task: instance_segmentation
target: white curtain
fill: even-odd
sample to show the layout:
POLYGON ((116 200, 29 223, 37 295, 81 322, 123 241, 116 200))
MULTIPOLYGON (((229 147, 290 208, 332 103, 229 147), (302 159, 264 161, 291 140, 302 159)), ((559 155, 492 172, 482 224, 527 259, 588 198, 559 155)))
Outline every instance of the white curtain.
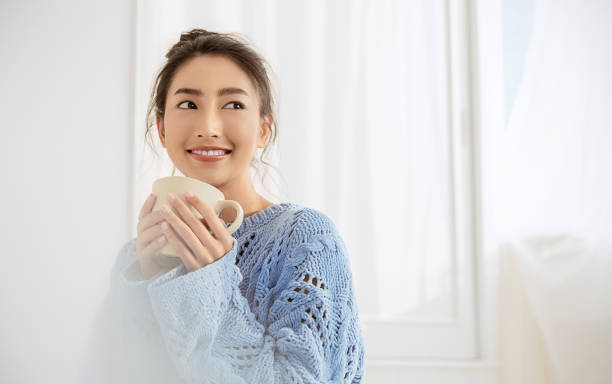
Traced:
POLYGON ((509 121, 501 142, 502 151, 498 195, 499 238, 506 243, 502 248, 500 306, 500 356, 504 383, 609 383, 612 377, 612 278, 612 127, 610 116, 612 100, 612 2, 605 0, 536 0, 533 21, 533 32, 525 62, 525 71, 509 121))
MULTIPOLYGON (((282 176, 278 183, 260 191, 273 200, 288 200, 321 210, 334 220, 349 249, 361 314, 365 316, 393 316, 407 313, 442 317, 450 315, 451 265, 449 214, 449 164, 445 24, 445 2, 420 0, 406 1, 244 1, 238 0, 200 1, 140 2, 139 64, 137 88, 142 89, 149 83, 165 52, 183 31, 196 27, 214 31, 243 33, 268 60, 274 71, 278 94, 280 133, 278 146, 273 153, 282 176)), ((136 130, 136 184, 134 216, 147 194, 154 179, 169 174, 171 166, 167 158, 160 164, 150 166, 147 150, 141 147, 143 132, 136 130)), ((137 95, 136 116, 143 116, 147 94, 137 95)))

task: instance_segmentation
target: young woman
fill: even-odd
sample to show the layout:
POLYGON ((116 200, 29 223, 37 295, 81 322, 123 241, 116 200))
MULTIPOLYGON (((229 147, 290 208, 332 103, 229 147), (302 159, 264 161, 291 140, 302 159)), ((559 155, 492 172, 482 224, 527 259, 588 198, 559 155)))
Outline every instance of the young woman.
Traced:
MULTIPOLYGON (((344 244, 330 219, 320 212, 289 203, 273 204, 254 191, 248 170, 256 158, 256 148, 267 148, 276 136, 273 99, 264 60, 245 43, 236 37, 197 29, 183 34, 166 55, 167 61, 156 79, 149 110, 148 135, 154 123, 160 139, 174 165, 184 175, 213 185, 224 193, 225 198, 239 202, 245 211, 243 225, 231 236, 226 229, 227 217, 218 218, 208 205, 194 195, 171 199, 171 209, 151 212, 156 197, 151 195, 142 206, 138 226, 138 236, 122 248, 115 267, 112 291, 120 304, 121 319, 115 321, 115 327, 136 335, 146 347, 124 354, 128 360, 139 354, 138 363, 125 363, 136 381, 148 371, 151 380, 172 380, 160 373, 150 374, 166 364, 181 381, 199 383, 356 383, 362 381, 364 350, 350 267, 344 244), (152 256, 168 242, 179 250, 183 264, 168 271, 157 265, 152 256), (204 219, 197 220, 187 205, 198 210, 204 219)), ((124 340, 122 348, 130 348, 131 343, 124 340)))

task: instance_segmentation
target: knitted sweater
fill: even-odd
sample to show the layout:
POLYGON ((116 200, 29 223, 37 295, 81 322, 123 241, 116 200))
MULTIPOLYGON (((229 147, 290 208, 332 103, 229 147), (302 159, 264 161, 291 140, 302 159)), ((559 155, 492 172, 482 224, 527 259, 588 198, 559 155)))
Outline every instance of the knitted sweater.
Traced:
MULTIPOLYGON (((346 255, 346 248, 329 218, 318 211, 286 203, 271 206, 248 217, 234 234, 233 248, 220 259, 193 272, 187 272, 184 265, 159 273, 148 281, 140 274, 134 238, 121 249, 112 274, 111 290, 101 314, 104 320, 100 320, 107 344, 112 340, 113 354, 104 356, 106 369, 120 376, 112 380, 124 382, 253 383, 358 383, 362 381, 364 349, 349 261, 346 255)), ((87 380, 100 379, 100 374, 89 373, 87 380)), ((89 348, 97 348, 102 346, 93 344, 89 348)))

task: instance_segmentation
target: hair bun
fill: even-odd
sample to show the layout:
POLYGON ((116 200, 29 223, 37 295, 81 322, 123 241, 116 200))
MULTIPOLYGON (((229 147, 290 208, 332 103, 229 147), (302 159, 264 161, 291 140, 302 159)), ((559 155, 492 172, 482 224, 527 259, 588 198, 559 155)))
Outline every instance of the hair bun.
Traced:
POLYGON ((180 42, 188 41, 192 41, 201 36, 204 36, 217 35, 217 33, 208 31, 203 29, 193 29, 193 30, 186 32, 182 33, 180 37, 180 42))

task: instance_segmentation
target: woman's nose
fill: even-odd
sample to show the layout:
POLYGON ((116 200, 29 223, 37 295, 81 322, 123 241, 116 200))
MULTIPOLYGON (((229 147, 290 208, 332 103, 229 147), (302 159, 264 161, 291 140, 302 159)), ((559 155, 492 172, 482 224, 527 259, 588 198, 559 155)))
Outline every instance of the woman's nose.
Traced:
POLYGON ((220 135, 222 126, 221 122, 220 117, 217 113, 213 112, 205 113, 199 123, 199 126, 197 130, 198 136, 218 137, 220 135))

